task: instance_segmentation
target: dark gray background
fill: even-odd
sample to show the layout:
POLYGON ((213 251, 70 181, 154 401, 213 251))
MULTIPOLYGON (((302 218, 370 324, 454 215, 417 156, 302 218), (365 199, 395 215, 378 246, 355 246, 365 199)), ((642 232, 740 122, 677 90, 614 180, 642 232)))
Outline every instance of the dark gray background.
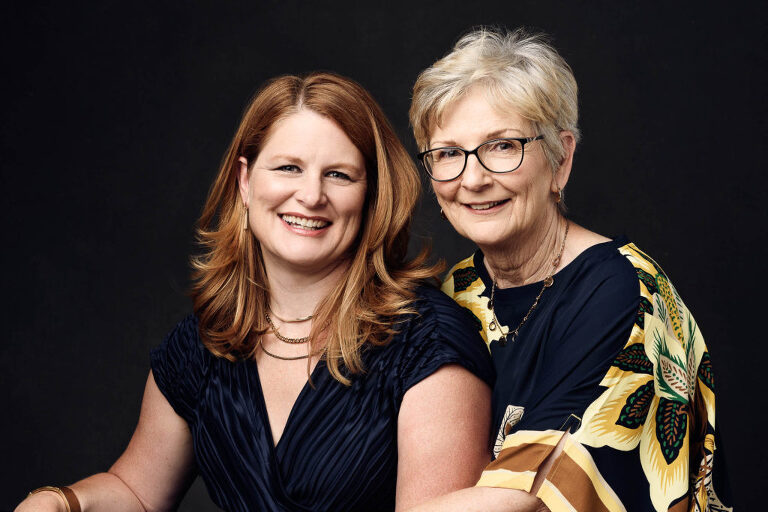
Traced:
MULTIPOLYGON (((755 4, 704 5, 638 2, 463 2, 449 0, 422 2, 252 2, 240 4, 102 2, 80 7, 56 1, 1 7, 3 91, 2 142, 2 336, 0 365, 3 387, 0 453, 0 508, 11 508, 31 487, 68 482, 107 468, 124 448, 135 425, 148 368, 148 352, 191 307, 185 294, 194 223, 245 102, 265 79, 278 74, 329 68, 357 79, 373 93, 410 149, 415 150, 407 123, 410 89, 417 73, 447 51, 460 34, 477 23, 524 26, 547 31, 575 71, 579 83, 583 142, 578 149, 567 196, 572 219, 606 236, 626 234, 661 263, 696 316, 711 349, 717 378, 717 427, 724 435, 733 488, 744 510, 757 510, 757 492, 766 481, 762 385, 768 352, 760 322, 764 320, 765 194, 765 17, 755 4)), ((435 252, 453 262, 469 254, 473 247, 439 219, 432 194, 427 192, 415 217, 414 233, 433 240, 435 252)), ((213 509, 199 481, 182 504, 182 511, 213 509)))

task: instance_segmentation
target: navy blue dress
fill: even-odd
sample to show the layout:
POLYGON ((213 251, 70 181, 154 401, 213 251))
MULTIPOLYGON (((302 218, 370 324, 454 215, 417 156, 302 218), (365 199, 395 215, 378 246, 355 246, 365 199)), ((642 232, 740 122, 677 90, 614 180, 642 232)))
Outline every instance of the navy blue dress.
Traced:
POLYGON ((386 347, 366 347, 363 353, 366 374, 351 376, 352 386, 344 386, 331 377, 323 360, 319 362, 311 375, 316 388, 305 385, 294 404, 279 442, 274 446, 256 364, 250 360, 232 362, 214 356, 202 346, 195 315, 186 317, 151 354, 151 366, 156 383, 176 412, 187 421, 193 439, 196 464, 213 501, 227 511, 381 511, 394 509, 397 465, 397 418, 401 402, 408 389, 446 364, 460 364, 489 384, 493 384, 494 374, 486 346, 463 310, 437 289, 421 287, 414 307, 418 313, 409 317, 386 347))

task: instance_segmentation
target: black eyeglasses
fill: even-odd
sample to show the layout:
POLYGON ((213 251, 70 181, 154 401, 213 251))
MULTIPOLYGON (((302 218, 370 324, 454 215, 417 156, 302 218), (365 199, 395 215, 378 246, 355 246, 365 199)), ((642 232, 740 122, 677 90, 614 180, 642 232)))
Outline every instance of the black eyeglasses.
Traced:
POLYGON ((543 134, 534 137, 522 138, 503 138, 488 140, 471 151, 460 147, 454 146, 435 148, 417 154, 417 157, 433 181, 445 182, 457 179, 465 170, 469 156, 474 154, 482 166, 487 170, 494 173, 504 173, 511 172, 519 168, 523 161, 525 145, 533 141, 543 139, 543 134))

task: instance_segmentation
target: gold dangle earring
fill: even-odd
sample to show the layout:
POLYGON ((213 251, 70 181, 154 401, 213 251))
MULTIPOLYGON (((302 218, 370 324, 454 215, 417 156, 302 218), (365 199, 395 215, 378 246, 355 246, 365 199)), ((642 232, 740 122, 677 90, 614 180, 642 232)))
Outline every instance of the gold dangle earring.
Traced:
MULTIPOLYGON (((243 231, 248 231, 249 227, 248 205, 250 201, 250 179, 247 179, 247 200, 242 203, 244 210, 243 231)), ((238 160, 241 166, 240 170, 241 174, 241 178, 244 170, 247 171, 248 160, 241 156, 238 160), (245 169, 242 167, 245 166, 245 169)))
POLYGON ((563 196, 562 189, 560 188, 558 188, 557 197, 555 200, 555 202, 559 204, 560 203, 562 202, 563 196))

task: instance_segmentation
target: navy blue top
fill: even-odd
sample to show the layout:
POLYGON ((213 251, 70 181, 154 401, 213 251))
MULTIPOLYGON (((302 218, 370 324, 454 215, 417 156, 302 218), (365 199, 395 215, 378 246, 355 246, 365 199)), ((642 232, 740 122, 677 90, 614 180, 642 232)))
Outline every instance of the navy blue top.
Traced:
POLYGON ((196 464, 214 502, 224 509, 234 511, 363 511, 394 510, 397 466, 397 417, 402 399, 408 389, 446 364, 460 364, 492 386, 494 375, 487 349, 465 311, 437 289, 420 286, 414 306, 419 315, 409 315, 389 344, 383 347, 366 347, 362 355, 366 370, 364 374, 351 376, 352 386, 345 386, 332 378, 323 360, 319 361, 312 373, 313 388, 306 384, 294 404, 278 444, 274 446, 256 364, 252 359, 233 362, 213 356, 202 344, 195 315, 187 316, 151 354, 151 366, 156 383, 176 412, 187 421, 193 439, 196 464))
MULTIPOLYGON (((554 276, 554 284, 544 292, 538 306, 521 329, 515 342, 501 346, 497 340, 490 343, 493 362, 499 376, 493 391, 493 425, 504 426, 504 414, 510 406, 524 408, 524 415, 511 431, 559 429, 574 426, 571 414, 582 417, 585 409, 602 391, 599 384, 617 354, 625 345, 635 320, 640 298, 637 275, 631 263, 616 250, 628 241, 622 238, 588 248, 554 276)), ((494 309, 501 324, 513 330, 527 313, 541 289, 542 283, 538 282, 524 286, 496 290, 494 309)), ((474 254, 476 271, 486 286, 486 294, 490 295, 492 283, 484 264, 482 251, 474 254)))
POLYGON ((520 330, 517 339, 500 346, 501 332, 515 331, 542 289, 543 282, 495 291, 492 311, 488 303, 493 286, 480 251, 454 266, 442 289, 474 314, 476 326, 489 343, 498 378, 493 391, 493 415, 497 434, 494 448, 495 460, 488 465, 477 485, 531 490, 535 475, 566 429, 572 432, 548 472, 537 495, 550 510, 729 510, 730 495, 715 426, 715 397, 710 357, 695 321, 665 273, 649 256, 623 238, 589 247, 554 276, 554 284, 543 292, 540 302, 520 330), (494 311, 503 330, 494 325, 494 311))

